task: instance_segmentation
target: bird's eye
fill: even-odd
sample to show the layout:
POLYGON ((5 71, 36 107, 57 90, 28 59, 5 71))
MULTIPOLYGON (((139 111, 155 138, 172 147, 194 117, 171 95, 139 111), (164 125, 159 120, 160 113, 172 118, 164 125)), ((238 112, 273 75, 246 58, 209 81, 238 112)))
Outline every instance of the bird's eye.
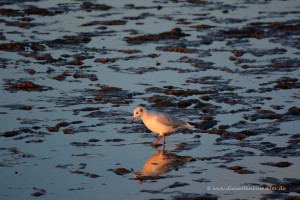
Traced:
POLYGON ((143 112, 142 108, 140 111, 143 112))

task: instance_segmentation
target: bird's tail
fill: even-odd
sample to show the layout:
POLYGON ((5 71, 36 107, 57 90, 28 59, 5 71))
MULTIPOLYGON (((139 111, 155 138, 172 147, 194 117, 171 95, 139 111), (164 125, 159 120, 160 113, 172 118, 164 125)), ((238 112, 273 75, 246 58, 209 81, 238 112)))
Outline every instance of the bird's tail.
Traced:
POLYGON ((195 127, 197 124, 192 122, 188 122, 191 126, 195 127))
POLYGON ((189 122, 188 119, 184 118, 181 118, 180 120, 185 122, 186 126, 185 124, 184 128, 194 128, 196 124, 197 123, 189 122))

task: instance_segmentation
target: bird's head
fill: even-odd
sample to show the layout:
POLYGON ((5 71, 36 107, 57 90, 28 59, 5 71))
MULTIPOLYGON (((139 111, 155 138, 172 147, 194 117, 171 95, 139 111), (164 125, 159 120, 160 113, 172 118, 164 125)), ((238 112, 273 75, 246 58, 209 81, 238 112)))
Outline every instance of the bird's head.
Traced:
POLYGON ((135 108, 133 113, 133 117, 131 121, 131 123, 138 117, 140 117, 147 111, 146 108, 142 107, 143 106, 139 106, 135 108))

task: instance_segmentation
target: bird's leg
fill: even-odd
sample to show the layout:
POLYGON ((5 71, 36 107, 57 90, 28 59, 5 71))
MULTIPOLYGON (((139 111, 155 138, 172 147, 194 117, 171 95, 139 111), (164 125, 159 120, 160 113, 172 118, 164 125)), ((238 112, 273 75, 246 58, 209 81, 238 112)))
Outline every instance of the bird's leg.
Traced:
POLYGON ((161 138, 160 134, 154 143, 155 146, 161 138))
POLYGON ((163 144, 165 144, 165 135, 163 135, 163 144))
POLYGON ((163 145, 162 153, 165 153, 165 142, 163 145))

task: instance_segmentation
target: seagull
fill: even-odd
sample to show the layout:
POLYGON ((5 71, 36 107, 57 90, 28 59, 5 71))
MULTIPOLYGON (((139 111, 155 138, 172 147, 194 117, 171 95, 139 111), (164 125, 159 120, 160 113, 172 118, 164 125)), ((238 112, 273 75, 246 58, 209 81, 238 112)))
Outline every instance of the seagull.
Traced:
POLYGON ((152 145, 156 145, 161 138, 162 136, 163 138, 163 144, 165 144, 165 136, 174 132, 179 129, 194 128, 193 123, 187 121, 189 120, 185 119, 179 119, 171 115, 165 113, 152 111, 148 110, 142 106, 139 106, 134 109, 133 117, 131 121, 132 124, 137 117, 141 117, 141 119, 146 127, 153 132, 157 134, 158 134, 158 136, 156 140, 152 145))

